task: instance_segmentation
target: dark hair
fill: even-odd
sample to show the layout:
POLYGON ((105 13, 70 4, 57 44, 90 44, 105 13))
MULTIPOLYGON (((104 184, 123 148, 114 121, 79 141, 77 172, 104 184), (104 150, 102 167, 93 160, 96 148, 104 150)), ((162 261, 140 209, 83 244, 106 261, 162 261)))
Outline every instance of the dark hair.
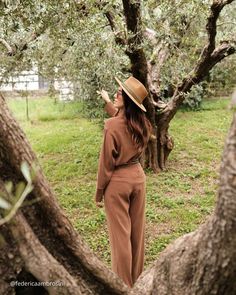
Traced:
POLYGON ((122 94, 124 102, 125 111, 125 115, 127 120, 127 127, 132 137, 132 139, 136 145, 139 151, 142 152, 147 145, 151 132, 152 127, 150 122, 147 118, 143 111, 134 103, 124 91, 122 88, 122 94))

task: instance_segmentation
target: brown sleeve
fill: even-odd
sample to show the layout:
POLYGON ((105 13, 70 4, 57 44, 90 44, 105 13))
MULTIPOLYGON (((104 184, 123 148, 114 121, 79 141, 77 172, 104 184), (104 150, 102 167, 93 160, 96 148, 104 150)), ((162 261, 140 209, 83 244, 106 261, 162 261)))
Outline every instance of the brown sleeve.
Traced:
POLYGON ((113 136, 111 131, 107 127, 105 122, 104 133, 103 142, 102 147, 100 153, 98 168, 97 179, 97 187, 96 191, 95 200, 96 202, 100 202, 102 201, 105 189, 109 182, 115 167, 115 157, 114 157, 117 153, 117 151, 115 145, 115 140, 113 136))
POLYGON ((109 116, 113 117, 117 115, 118 111, 118 109, 114 107, 113 103, 112 102, 111 100, 110 102, 106 103, 105 108, 104 106, 104 110, 108 113, 109 116))

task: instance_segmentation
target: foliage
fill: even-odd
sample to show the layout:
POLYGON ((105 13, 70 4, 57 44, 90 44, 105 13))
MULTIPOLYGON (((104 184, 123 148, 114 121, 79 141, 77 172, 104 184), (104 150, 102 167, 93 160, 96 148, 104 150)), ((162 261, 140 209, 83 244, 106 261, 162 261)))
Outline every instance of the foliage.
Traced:
POLYGON ((31 169, 27 163, 28 162, 22 162, 21 167, 21 171, 26 181, 26 185, 24 182, 20 182, 14 187, 13 188, 13 183, 11 182, 6 183, 5 188, 5 192, 0 192, 0 209, 4 209, 6 211, 0 210, 4 212, 0 214, 0 218, 2 215, 3 217, 0 221, 0 226, 10 221, 14 216, 15 215, 27 196, 33 189, 33 183, 32 183, 35 172, 35 170, 31 169))
MULTIPOLYGON (((116 25, 116 33, 127 37, 122 9, 122 2, 117 0, 101 3, 95 0, 83 1, 66 0, 62 1, 49 0, 45 1, 38 0, 34 1, 0 1, 0 37, 7 41, 10 46, 18 53, 14 55, 6 54, 7 50, 0 41, 0 51, 2 80, 7 80, 14 73, 31 68, 33 64, 37 64, 41 74, 51 81, 56 78, 63 78, 73 81, 77 91, 77 96, 84 99, 88 102, 88 110, 91 117, 99 115, 96 90, 104 87, 111 94, 115 91, 116 84, 113 78, 117 75, 122 78, 128 77, 129 69, 129 60, 124 53, 126 46, 118 46, 114 40, 114 35, 104 14, 109 11, 113 14, 116 25), (39 37, 31 39, 36 32, 39 37), (91 112, 92 108, 97 110, 91 112)), ((211 1, 207 0, 202 1, 192 0, 194 1, 179 0, 174 2, 170 0, 155 1, 151 0, 142 2, 143 29, 148 28, 155 31, 156 43, 164 43, 170 50, 169 56, 161 70, 161 90, 167 89, 169 84, 176 85, 194 66, 206 39, 205 23, 211 1)), ((217 36, 219 40, 232 40, 235 35, 235 28, 234 24, 236 2, 226 7, 220 17, 217 36)), ((152 59, 153 52, 150 40, 145 39, 143 44, 148 60, 152 59)), ((229 67, 226 80, 233 75, 234 68, 229 67)), ((213 80, 218 79, 218 74, 214 71, 213 80)), ((231 57, 231 65, 235 61, 235 57, 231 57)))
POLYGON ((205 88, 206 86, 206 82, 203 82, 199 84, 194 86, 191 91, 191 92, 186 95, 185 98, 185 99, 182 105, 182 108, 195 110, 199 110, 200 109, 202 105, 202 101, 205 96, 206 98, 207 93, 205 88))
MULTIPOLYGON (((208 82, 204 81, 196 85, 194 85, 189 93, 185 94, 185 98, 180 108, 186 110, 200 110, 202 106, 202 103, 205 97, 206 99, 209 94, 212 95, 212 91, 210 91, 210 86, 209 88, 208 82)), ((162 92, 163 101, 169 101, 171 98, 172 97, 168 97, 168 88, 164 89, 163 88, 161 94, 162 92)))
POLYGON ((236 62, 234 58, 229 58, 221 65, 216 65, 211 72, 210 78, 210 82, 208 85, 208 92, 212 95, 214 95, 218 93, 231 94, 231 93, 236 86, 236 78, 235 74, 236 70, 236 62))
POLYGON ((120 75, 121 69, 127 66, 128 60, 119 47, 115 46, 113 35, 108 26, 103 14, 103 9, 99 10, 93 6, 93 0, 86 3, 89 13, 88 17, 83 17, 79 4, 74 1, 66 0, 68 1, 47 1, 23 2, 16 8, 13 2, 9 2, 2 11, 2 29, 0 33, 8 40, 9 44, 20 42, 36 31, 44 31, 37 39, 29 44, 29 47, 20 60, 18 55, 13 57, 6 57, 4 50, 1 56, 4 62, 1 66, 2 73, 2 78, 6 79, 14 72, 29 68, 34 64, 38 64, 41 74, 51 80, 57 78, 65 78, 74 82, 78 90, 77 96, 86 99, 97 99, 96 90, 103 87, 109 90, 113 89, 115 75, 120 75), (14 65, 13 69, 10 67, 14 65))

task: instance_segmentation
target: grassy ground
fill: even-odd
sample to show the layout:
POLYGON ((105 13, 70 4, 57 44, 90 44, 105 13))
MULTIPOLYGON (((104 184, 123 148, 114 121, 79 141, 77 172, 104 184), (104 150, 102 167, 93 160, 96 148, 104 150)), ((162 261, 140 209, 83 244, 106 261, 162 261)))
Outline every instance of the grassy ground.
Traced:
MULTIPOLYGON (((150 171, 146 171, 147 176, 146 231, 145 269, 158 255, 171 241, 184 234, 193 231, 199 224, 203 222, 213 210, 216 196, 220 161, 225 138, 229 127, 232 116, 231 112, 227 110, 228 100, 224 99, 204 102, 202 111, 194 112, 178 112, 171 125, 170 132, 175 141, 175 147, 168 161, 167 170, 157 175, 153 175, 150 171)), ((98 209, 94 203, 94 196, 96 181, 97 164, 102 137, 102 131, 97 121, 88 121, 80 115, 81 107, 80 103, 55 104, 47 98, 38 100, 30 100, 29 107, 30 123, 25 120, 25 100, 9 100, 9 105, 18 119, 39 159, 46 175, 55 191, 61 205, 66 211, 68 216, 75 227, 101 259, 110 265, 110 254, 104 209, 98 209)))

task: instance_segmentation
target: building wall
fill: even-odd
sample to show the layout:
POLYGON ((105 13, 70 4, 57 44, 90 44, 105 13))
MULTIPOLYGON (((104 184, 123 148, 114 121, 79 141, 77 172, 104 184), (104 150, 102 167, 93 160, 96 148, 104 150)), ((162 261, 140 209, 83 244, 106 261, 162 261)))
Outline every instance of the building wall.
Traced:
MULTIPOLYGON (((14 76, 10 78, 9 82, 6 84, 0 84, 0 91, 12 92, 23 91, 28 91, 47 90, 49 87, 49 81, 48 81, 44 78, 38 74, 38 70, 35 66, 32 70, 26 71, 22 71, 18 76, 14 76)), ((74 83, 66 80, 65 79, 61 79, 59 80, 55 80, 54 83, 55 90, 58 91, 59 95, 59 100, 67 101, 68 100, 73 100, 74 98, 74 83)))
POLYGON ((33 69, 29 71, 23 71, 17 76, 12 76, 7 84, 3 84, 0 86, 0 90, 4 91, 8 91, 27 90, 39 90, 39 77, 37 71, 37 69, 33 69))

